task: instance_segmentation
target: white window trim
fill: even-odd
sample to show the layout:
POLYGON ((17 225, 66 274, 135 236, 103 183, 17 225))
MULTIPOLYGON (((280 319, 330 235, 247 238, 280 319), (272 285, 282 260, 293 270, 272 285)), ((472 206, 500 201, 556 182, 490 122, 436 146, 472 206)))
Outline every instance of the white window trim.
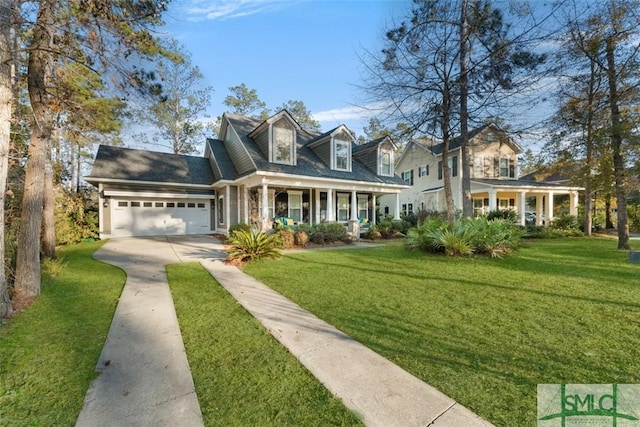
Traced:
POLYGON ((384 176, 394 176, 394 152, 391 150, 386 149, 382 149, 380 150, 379 161, 379 175, 384 176), (389 173, 384 173, 384 163, 382 162, 383 156, 386 154, 390 155, 389 156, 389 173))
POLYGON ((331 161, 332 165, 331 166, 333 170, 344 171, 351 172, 352 168, 351 141, 338 138, 332 137, 331 142, 331 161), (347 169, 338 168, 337 163, 337 140, 346 143, 347 147, 347 169))
POLYGON ((293 137, 292 142, 290 145, 290 162, 279 160, 276 157, 277 150, 276 149, 275 133, 278 126, 274 126, 274 124, 270 124, 268 133, 269 137, 270 158, 270 162, 273 163, 291 165, 297 165, 296 149, 297 131, 298 130, 285 128, 293 133, 293 137))
POLYGON ((350 204, 349 200, 350 194, 348 193, 337 193, 336 196, 336 221, 342 222, 347 221, 349 220, 350 208, 350 204), (347 212, 346 218, 348 219, 344 220, 339 220, 340 214, 340 199, 346 199, 347 204, 346 209, 346 214, 347 212))
POLYGON ((303 203, 302 199, 303 193, 302 191, 294 190, 290 190, 286 192, 288 195, 287 208, 288 218, 294 218, 291 214, 291 197, 292 195, 297 196, 300 198, 300 217, 298 221, 302 222, 303 210, 303 203))

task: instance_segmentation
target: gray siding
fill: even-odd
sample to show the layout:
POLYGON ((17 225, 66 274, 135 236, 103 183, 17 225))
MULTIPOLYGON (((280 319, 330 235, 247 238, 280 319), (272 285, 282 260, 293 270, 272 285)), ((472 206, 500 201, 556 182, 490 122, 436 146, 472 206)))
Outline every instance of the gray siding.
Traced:
POLYGON ((229 127, 224 143, 225 143, 225 147, 238 173, 243 174, 253 170, 254 167, 249 156, 244 149, 243 145, 236 134, 229 127))
POLYGON ((264 131, 257 135, 253 138, 256 143, 266 159, 269 159, 269 129, 267 126, 264 131))
POLYGON ((331 141, 329 138, 327 141, 316 147, 313 150, 327 166, 331 166, 331 161, 330 152, 331 154, 330 145, 331 141))
POLYGON ((238 198, 239 190, 238 186, 230 186, 229 197, 230 197, 229 202, 230 211, 228 214, 228 218, 227 225, 239 224, 238 209, 238 198))

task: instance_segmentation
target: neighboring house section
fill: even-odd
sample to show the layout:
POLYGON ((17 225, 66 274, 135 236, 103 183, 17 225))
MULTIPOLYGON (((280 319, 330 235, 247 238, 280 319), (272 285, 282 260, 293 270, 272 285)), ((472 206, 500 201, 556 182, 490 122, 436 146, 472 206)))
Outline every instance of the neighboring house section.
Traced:
POLYGON ((275 218, 282 218, 291 224, 333 222, 342 222, 357 236, 360 223, 375 222, 375 207, 380 196, 387 195, 398 204, 400 191, 410 188, 394 172, 394 157, 395 147, 390 139, 385 138, 357 146, 349 129, 342 125, 324 133, 310 132, 303 128, 284 110, 263 121, 234 114, 224 114, 218 139, 207 139, 204 157, 185 156, 105 146, 99 148, 91 174, 85 179, 98 187, 100 196, 100 237, 176 234, 227 233, 230 226, 240 223, 254 224, 262 229, 270 228, 275 218))
MULTIPOLYGON (((532 179, 521 179, 518 175, 518 156, 523 150, 504 131, 494 124, 487 124, 470 132, 469 139, 470 176, 474 215, 478 216, 499 209, 511 209, 517 211, 520 224, 531 222, 542 224, 545 218, 552 219, 554 210, 554 197, 560 196, 569 197, 569 213, 577 215, 578 193, 583 188, 562 184, 536 181, 532 179)), ((424 210, 442 211, 446 210, 442 161, 443 144, 423 139, 409 142, 401 155, 396 167, 397 172, 411 188, 402 191, 398 206, 395 199, 383 197, 380 201, 381 213, 397 216, 399 212, 403 214, 424 210)), ((462 178, 463 174, 460 138, 453 138, 449 145, 448 160, 454 204, 456 210, 462 210, 462 178)))

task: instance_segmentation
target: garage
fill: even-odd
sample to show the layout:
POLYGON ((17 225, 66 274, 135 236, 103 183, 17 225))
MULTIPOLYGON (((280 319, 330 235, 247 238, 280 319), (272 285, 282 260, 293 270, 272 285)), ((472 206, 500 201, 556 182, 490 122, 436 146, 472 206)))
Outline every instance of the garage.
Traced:
POLYGON ((111 237, 138 236, 174 235, 187 234, 206 234, 210 232, 210 201, 206 199, 187 199, 134 198, 114 198, 110 200, 111 237))

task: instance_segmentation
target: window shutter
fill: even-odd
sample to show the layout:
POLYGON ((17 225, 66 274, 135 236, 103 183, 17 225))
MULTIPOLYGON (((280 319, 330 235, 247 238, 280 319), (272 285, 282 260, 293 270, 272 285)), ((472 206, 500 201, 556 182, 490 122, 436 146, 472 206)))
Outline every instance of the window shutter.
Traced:
POLYGON ((500 176, 499 163, 499 158, 494 158, 494 172, 493 176, 495 177, 499 177, 500 176))
POLYGON ((414 181, 414 171, 415 170, 411 169, 410 174, 410 185, 413 185, 414 181))

